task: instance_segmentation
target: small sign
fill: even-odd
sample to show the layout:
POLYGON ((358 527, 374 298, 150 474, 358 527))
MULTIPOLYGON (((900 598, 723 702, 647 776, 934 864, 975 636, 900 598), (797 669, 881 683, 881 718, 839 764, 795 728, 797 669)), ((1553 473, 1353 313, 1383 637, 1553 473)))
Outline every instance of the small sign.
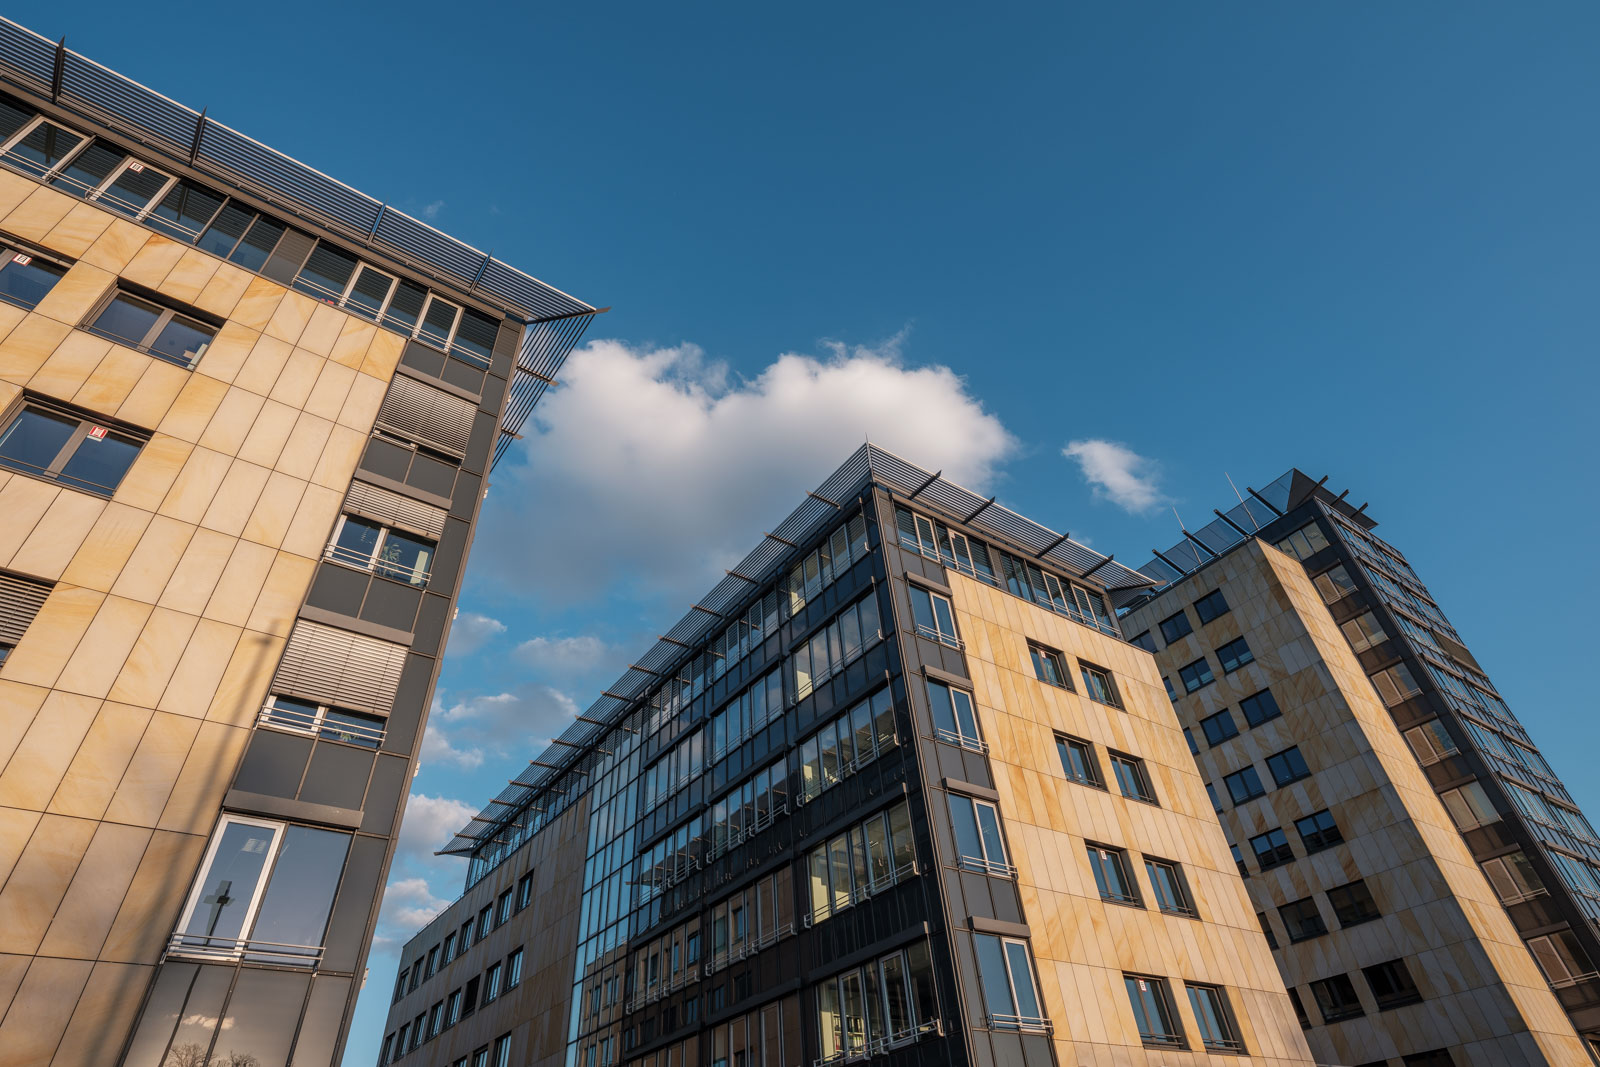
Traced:
POLYGON ((99 440, 105 439, 107 432, 107 428, 96 425, 91 427, 87 435, 90 439, 99 440))
POLYGON ((129 162, 128 169, 135 173, 141 173, 145 168, 143 163, 136 160, 129 162))
POLYGON ((13 254, 13 261, 22 266, 30 265, 32 261, 32 256, 18 252, 13 254))

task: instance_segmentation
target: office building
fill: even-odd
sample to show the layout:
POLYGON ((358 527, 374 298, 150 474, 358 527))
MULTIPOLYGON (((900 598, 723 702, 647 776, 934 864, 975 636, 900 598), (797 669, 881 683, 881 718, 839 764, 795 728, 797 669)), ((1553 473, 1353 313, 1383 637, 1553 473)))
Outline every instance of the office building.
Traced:
POLYGON ((16 24, 0 20, 0 653, 0 1063, 20 1065, 327 1067, 343 1044, 487 473, 596 309, 16 24))
POLYGON ((1403 554, 1377 536, 1368 512, 1293 470, 1154 559, 1142 570, 1160 585, 1128 609, 1121 622, 1133 642, 1154 653, 1291 994, 1318 1062, 1398 1067, 1589 1064, 1600 1022, 1595 916, 1600 915, 1600 844, 1589 824, 1403 554))
POLYGON ((1310 1065, 1309 1051, 1150 654, 1123 641, 1111 602, 1148 587, 1149 578, 869 444, 824 482, 445 848, 469 858, 464 894, 405 946, 380 1061, 431 1067, 538 1065, 658 1067, 807 1067, 865 1059, 887 1064, 1310 1065))

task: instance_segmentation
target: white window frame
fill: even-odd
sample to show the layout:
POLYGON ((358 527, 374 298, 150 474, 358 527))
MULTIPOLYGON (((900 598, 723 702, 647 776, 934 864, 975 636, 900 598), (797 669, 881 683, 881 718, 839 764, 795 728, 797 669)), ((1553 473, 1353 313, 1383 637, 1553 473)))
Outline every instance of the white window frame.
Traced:
MULTIPOLYGON (((151 197, 144 206, 126 217, 142 223, 156 205, 160 203, 178 180, 177 176, 166 169, 140 160, 130 154, 124 153, 124 159, 95 189, 85 195, 84 199, 92 203, 97 202, 118 179, 136 163, 143 169, 148 168, 167 175, 167 179, 151 197)), ((69 160, 65 160, 56 169, 57 173, 69 160)), ((123 213, 115 208, 107 208, 119 214, 123 213)))
MULTIPOLYGON (((423 536, 362 515, 341 514, 324 552, 325 559, 372 574, 376 574, 376 563, 393 531, 399 529, 404 533, 422 540, 429 540, 423 536), (356 562, 354 551, 339 545, 339 539, 347 523, 351 518, 361 523, 379 526, 381 535, 364 563, 356 562)), ((392 570, 410 570, 413 575, 420 577, 420 581, 407 584, 419 589, 426 589, 431 578, 431 568, 419 572, 414 568, 404 568, 386 563, 386 568, 392 570)), ((429 563, 437 556, 437 542, 431 542, 435 547, 429 563)))
POLYGON ((387 717, 369 712, 337 707, 305 698, 273 693, 269 695, 258 716, 258 726, 319 738, 324 728, 353 733, 361 732, 327 724, 327 715, 334 710, 376 718, 383 722, 375 727, 377 734, 368 738, 381 744, 386 733, 387 717), (300 715, 299 709, 281 707, 276 703, 280 698, 300 700, 306 703, 315 703, 317 709, 314 720, 305 725, 296 725, 293 720, 300 715))
MULTIPOLYGON (((1011 1015, 987 1014, 987 1022, 991 1028, 1001 1030, 1035 1032, 1051 1032, 1052 1026, 1047 1016, 1027 1017, 1017 1014, 1020 1010, 1013 957, 1009 950, 1012 945, 1021 948, 1028 971, 1027 977, 1031 985, 1034 998, 1041 1012, 1046 1010, 1029 942, 1022 939, 991 934, 978 934, 994 938, 999 944, 1000 954, 1005 966, 1004 980, 1013 1010, 1011 1015)), ((980 992, 985 998, 985 1008, 988 1008, 986 990, 982 989, 983 979, 980 956, 979 970, 980 992)))
POLYGON ((214 959, 240 959, 246 950, 260 903, 275 868, 275 863, 288 827, 286 823, 225 813, 218 820, 168 949, 169 954, 214 959), (202 945, 193 947, 182 943, 185 938, 203 939, 209 935, 184 933, 193 917, 206 884, 206 877, 214 862, 227 826, 235 824, 272 830, 272 842, 240 925, 240 935, 229 948, 202 945))
POLYGON ((61 122, 41 113, 27 122, 13 135, 0 145, 0 160, 8 155, 15 146, 41 124, 47 122, 59 128, 81 137, 80 143, 49 170, 40 175, 34 175, 30 168, 26 170, 12 163, 6 164, 14 169, 47 185, 51 178, 86 149, 96 138, 66 123, 61 122))
POLYGON ((428 297, 419 313, 417 325, 412 334, 413 338, 430 347, 435 347, 447 353, 451 350, 464 313, 464 307, 457 302, 445 299, 429 288, 428 297), (442 345, 435 345, 430 338, 424 339, 423 331, 435 301, 453 307, 456 313, 451 325, 448 336, 442 345))
MULTIPOLYGON (((348 302, 358 280, 364 272, 370 271, 389 280, 389 287, 379 307, 370 321, 377 325, 382 325, 383 318, 398 288, 399 276, 370 264, 357 256, 357 265, 340 296, 337 306, 343 309, 348 309, 348 302)), ((352 311, 357 317, 366 318, 365 313, 352 311)))
POLYGON ((971 856, 962 852, 959 839, 955 837, 954 816, 952 812, 952 836, 956 843, 956 865, 961 869, 1000 877, 1015 878, 1018 869, 1009 862, 1009 844, 1005 841, 1004 826, 997 803, 959 792, 952 791, 947 794, 951 801, 963 801, 972 805, 979 846, 983 853, 979 856, 971 856), (977 811, 980 806, 988 807, 992 811, 1003 855, 997 859, 988 855, 983 824, 977 811))

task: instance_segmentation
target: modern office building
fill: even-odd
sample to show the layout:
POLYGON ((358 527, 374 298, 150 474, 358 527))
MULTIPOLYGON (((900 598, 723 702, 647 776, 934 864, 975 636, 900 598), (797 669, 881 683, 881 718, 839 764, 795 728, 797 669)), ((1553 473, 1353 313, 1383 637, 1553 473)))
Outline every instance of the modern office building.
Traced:
POLYGON ((595 309, 12 22, 0 21, 0 594, 0 1059, 6 1066, 325 1067, 339 1058, 487 474, 595 309))
POLYGON ((1158 585, 1120 620, 1133 642, 1154 652, 1252 898, 1319 1063, 1415 1067, 1588 1064, 1600 1031, 1600 981, 1594 916, 1600 915, 1600 841, 1403 554, 1376 536, 1368 513, 1299 471, 1292 470, 1142 568, 1158 585))
POLYGON ((1123 640, 1109 598, 1142 591, 1149 578, 869 444, 847 460, 446 847, 470 858, 464 894, 405 946, 382 1046, 381 1062, 433 1067, 532 1065, 660 1067, 791 1067, 861 1060, 910 1065, 1311 1064, 1306 1043, 1150 655, 1123 640))

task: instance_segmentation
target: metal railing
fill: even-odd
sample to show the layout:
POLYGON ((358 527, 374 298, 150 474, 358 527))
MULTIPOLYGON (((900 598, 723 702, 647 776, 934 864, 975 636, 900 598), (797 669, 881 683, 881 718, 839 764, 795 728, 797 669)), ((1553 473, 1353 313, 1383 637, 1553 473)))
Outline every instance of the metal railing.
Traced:
POLYGON ((726 854, 736 847, 773 825, 779 816, 789 814, 788 802, 772 807, 766 815, 758 815, 749 826, 734 830, 728 830, 723 840, 714 844, 706 853, 706 861, 709 862, 726 854))
POLYGON ((383 559, 374 555, 334 543, 327 546, 324 553, 325 559, 367 571, 381 577, 396 579, 418 587, 427 585, 431 572, 425 567, 410 567, 383 559))
POLYGON ((961 869, 1000 877, 1015 878, 1017 873, 1017 868, 1009 863, 977 857, 962 855, 959 859, 959 865, 961 869))
POLYGON ((1049 1019, 1041 1016, 1033 1016, 998 1014, 993 1014, 988 1017, 989 1028, 994 1029, 1048 1033, 1052 1031, 1052 1025, 1049 1019))
POLYGON ((756 954, 785 937, 794 933, 795 929, 793 923, 786 923, 757 937, 746 937, 738 949, 730 948, 714 954, 708 959, 703 968, 704 975, 708 977, 725 967, 756 954))
POLYGON ((915 631, 918 635, 957 650, 963 650, 964 644, 956 635, 946 634, 934 627, 923 624, 916 624, 915 631))
POLYGON ((946 743, 977 752, 986 754, 990 751, 987 743, 977 738, 969 737, 956 730, 952 730, 936 727, 934 732, 937 739, 946 743))
POLYGON ((846 1048, 831 1056, 819 1058, 813 1061, 813 1067, 823 1067, 873 1057, 914 1042, 929 1034, 942 1035, 944 1031, 940 1019, 931 1019, 882 1037, 864 1041, 852 1047, 846 1048))
POLYGON ((920 873, 914 859, 890 871, 882 879, 872 879, 860 886, 853 886, 843 899, 830 892, 828 900, 824 906, 811 909, 802 918, 803 925, 808 928, 831 917, 837 913, 885 891, 920 873))
POLYGON ((259 710, 257 724, 303 733, 320 734, 334 740, 349 739, 360 741, 381 743, 385 735, 385 727, 351 722, 336 722, 327 720, 322 713, 305 711, 301 709, 271 704, 266 704, 259 710))
POLYGON ((210 935, 180 933, 172 934, 163 956, 179 956, 234 960, 246 959, 252 962, 297 966, 313 967, 321 960, 324 950, 322 946, 300 945, 243 938, 229 938, 210 935))

